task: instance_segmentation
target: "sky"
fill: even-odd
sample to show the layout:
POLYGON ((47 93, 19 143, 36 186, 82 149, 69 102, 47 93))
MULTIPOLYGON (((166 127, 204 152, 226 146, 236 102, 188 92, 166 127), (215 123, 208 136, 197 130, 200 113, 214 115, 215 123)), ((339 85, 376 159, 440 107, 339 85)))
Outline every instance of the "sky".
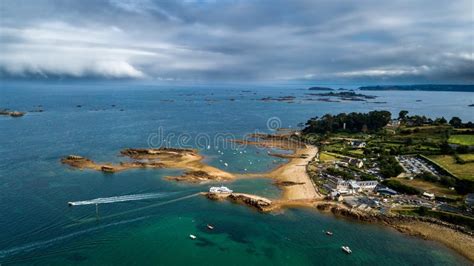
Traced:
POLYGON ((0 0, 0 79, 129 79, 165 81, 288 81, 358 83, 450 83, 474 84, 474 0, 404 1, 378 1, 254 0, 173 1, 167 0, 0 0))

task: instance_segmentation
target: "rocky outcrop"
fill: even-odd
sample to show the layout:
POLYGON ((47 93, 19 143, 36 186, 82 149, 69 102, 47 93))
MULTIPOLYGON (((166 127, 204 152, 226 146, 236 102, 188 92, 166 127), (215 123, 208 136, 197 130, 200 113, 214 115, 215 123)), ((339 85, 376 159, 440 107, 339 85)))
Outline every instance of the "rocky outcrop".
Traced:
POLYGON ((20 117, 25 115, 26 113, 27 112, 14 111, 10 111, 7 109, 4 109, 0 110, 0 115, 4 115, 14 117, 20 117))
POLYGON ((185 170, 186 172, 180 176, 174 177, 166 177, 171 180, 195 183, 214 181, 225 181, 233 179, 234 175, 218 168, 208 165, 203 162, 203 158, 197 150, 192 149, 170 148, 151 148, 153 149, 139 148, 135 149, 129 148, 121 151, 121 155, 129 159, 118 164, 104 163, 98 163, 83 157, 75 155, 71 155, 61 160, 62 163, 67 164, 72 167, 83 169, 90 169, 110 173, 131 169, 142 168, 172 168, 185 170))
POLYGON ((268 199, 261 197, 258 196, 239 193, 231 193, 228 198, 234 202, 241 203, 245 204, 245 205, 253 207, 259 210, 260 211, 268 211, 272 209, 272 201, 268 199))
POLYGON ((67 164, 73 167, 80 168, 82 168, 87 167, 85 166, 93 163, 93 161, 84 157, 76 155, 70 155, 66 157, 61 159, 61 161, 63 164, 67 164))
POLYGON ((286 187, 298 185, 302 185, 306 183, 302 182, 299 182, 287 181, 279 181, 275 182, 276 185, 286 187))
POLYGON ((163 168, 164 166, 161 162, 147 161, 143 161, 121 162, 120 164, 102 163, 97 163, 87 158, 81 156, 75 155, 70 155, 61 159, 61 163, 66 164, 74 168, 85 169, 90 169, 104 172, 105 173, 113 173, 129 169, 140 168, 163 168))
POLYGON ((247 194, 241 193, 204 193, 206 197, 213 200, 217 200, 226 199, 236 203, 252 207, 262 212, 267 212, 272 210, 276 208, 276 205, 269 199, 262 197, 254 195, 247 194))
POLYGON ((203 171, 197 170, 199 171, 187 171, 181 175, 179 176, 167 176, 166 178, 167 180, 182 181, 194 183, 201 183, 207 181, 215 181, 226 180, 221 177, 222 176, 212 175, 204 171, 203 171))
POLYGON ((131 162, 121 162, 120 165, 127 168, 163 168, 165 167, 163 163, 150 161, 152 162, 146 161, 147 162, 139 161, 135 161, 131 162))
POLYGON ((191 149, 166 148, 146 149, 137 149, 129 148, 121 151, 120 153, 125 156, 136 159, 152 158, 166 156, 175 156, 177 157, 183 155, 181 154, 190 153, 196 153, 196 151, 191 149))
POLYGON ((344 205, 338 203, 328 202, 320 202, 315 206, 318 210, 323 211, 328 211, 335 215, 350 218, 358 221, 374 223, 382 223, 393 227, 400 231, 404 231, 403 227, 397 226, 400 224, 414 222, 422 222, 437 225, 444 227, 473 236, 474 236, 474 232, 471 230, 462 226, 457 225, 445 222, 431 217, 421 216, 412 216, 396 214, 384 214, 376 212, 366 212, 349 208, 344 205))

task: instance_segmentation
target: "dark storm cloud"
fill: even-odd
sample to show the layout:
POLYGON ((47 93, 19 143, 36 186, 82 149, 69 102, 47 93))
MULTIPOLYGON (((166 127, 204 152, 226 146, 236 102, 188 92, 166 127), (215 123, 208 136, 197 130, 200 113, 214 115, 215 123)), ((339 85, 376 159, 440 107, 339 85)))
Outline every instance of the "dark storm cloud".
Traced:
POLYGON ((0 32, 0 75, 6 77, 73 77, 136 78, 190 80, 301 80, 327 81, 370 81, 449 82, 470 83, 474 81, 473 30, 472 1, 466 1, 335 1, 211 1, 91 0, 75 1, 2 1, 0 8, 1 15, 0 32))

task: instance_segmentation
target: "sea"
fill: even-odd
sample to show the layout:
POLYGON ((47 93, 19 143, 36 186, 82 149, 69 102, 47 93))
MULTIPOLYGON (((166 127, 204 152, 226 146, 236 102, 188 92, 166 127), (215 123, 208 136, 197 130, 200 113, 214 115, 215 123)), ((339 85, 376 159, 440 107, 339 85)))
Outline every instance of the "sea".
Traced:
MULTIPOLYGON (((0 115, 0 265, 386 265, 472 265, 469 261, 441 244, 405 235, 381 225, 361 223, 319 212, 314 209, 297 208, 264 214, 250 208, 224 201, 211 201, 196 193, 208 190, 210 186, 224 185, 236 191, 256 194, 274 199, 282 194, 271 179, 264 177, 266 172, 284 163, 285 159, 268 156, 266 149, 232 144, 226 139, 243 137, 252 133, 274 133, 279 128, 300 129, 308 119, 330 113, 389 110, 395 118, 400 110, 407 110, 412 114, 450 118, 455 115, 466 121, 473 119, 474 92, 388 91, 364 91, 360 93, 379 97, 365 101, 319 101, 317 96, 308 95, 308 85, 294 84, 255 85, 243 84, 160 84, 126 81, 0 81, 0 108, 29 112, 19 119, 0 115), (128 159, 120 156, 120 150, 127 148, 149 148, 154 147, 197 148, 205 157, 206 163, 231 172, 242 173, 260 173, 261 177, 217 183, 192 184, 169 181, 164 178, 181 174, 181 169, 136 169, 110 174, 89 170, 73 169, 60 163, 60 159, 71 154, 85 156, 95 161, 117 163, 128 159), (276 98, 293 95, 293 100, 261 100, 266 97, 276 98), (344 244, 354 252, 349 255, 340 250, 344 244), (208 230, 206 224, 212 224, 215 230, 208 230), (335 234, 330 237, 324 234, 328 230, 335 234), (74 206, 67 205, 72 201, 81 203, 74 206), (190 239, 190 234, 197 236, 195 240, 190 239)), ((341 87, 352 89, 358 85, 341 87)))

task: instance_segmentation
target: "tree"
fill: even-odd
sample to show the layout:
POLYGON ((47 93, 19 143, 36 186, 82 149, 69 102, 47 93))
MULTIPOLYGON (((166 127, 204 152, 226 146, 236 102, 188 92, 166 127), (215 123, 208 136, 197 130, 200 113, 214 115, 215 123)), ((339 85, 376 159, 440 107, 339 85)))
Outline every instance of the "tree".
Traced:
POLYGON ((406 110, 401 110, 399 113, 399 115, 398 119, 401 120, 405 120, 406 117, 409 112, 406 110))
POLYGON ((434 120, 434 124, 439 125, 443 125, 447 123, 447 120, 443 117, 439 118, 437 118, 434 120))
POLYGON ((341 113, 334 116, 330 114, 326 114, 320 118, 312 118, 306 123, 307 127, 303 129, 303 133, 307 134, 312 133, 321 134, 337 132, 349 132, 353 133, 364 132, 375 132, 387 125, 391 118, 391 113, 387 111, 372 111, 368 113, 358 113, 354 112, 350 113, 341 113))
POLYGON ((449 124, 455 128, 458 128, 462 126, 462 120, 458 117, 452 117, 450 121, 449 120, 449 124))
POLYGON ((428 208, 424 206, 420 206, 418 210, 419 215, 423 216, 427 214, 428 212, 428 208))
POLYGON ((403 169, 395 158, 396 157, 390 156, 382 156, 379 160, 380 169, 380 173, 383 177, 387 178, 399 176, 398 175, 403 172, 403 169))

